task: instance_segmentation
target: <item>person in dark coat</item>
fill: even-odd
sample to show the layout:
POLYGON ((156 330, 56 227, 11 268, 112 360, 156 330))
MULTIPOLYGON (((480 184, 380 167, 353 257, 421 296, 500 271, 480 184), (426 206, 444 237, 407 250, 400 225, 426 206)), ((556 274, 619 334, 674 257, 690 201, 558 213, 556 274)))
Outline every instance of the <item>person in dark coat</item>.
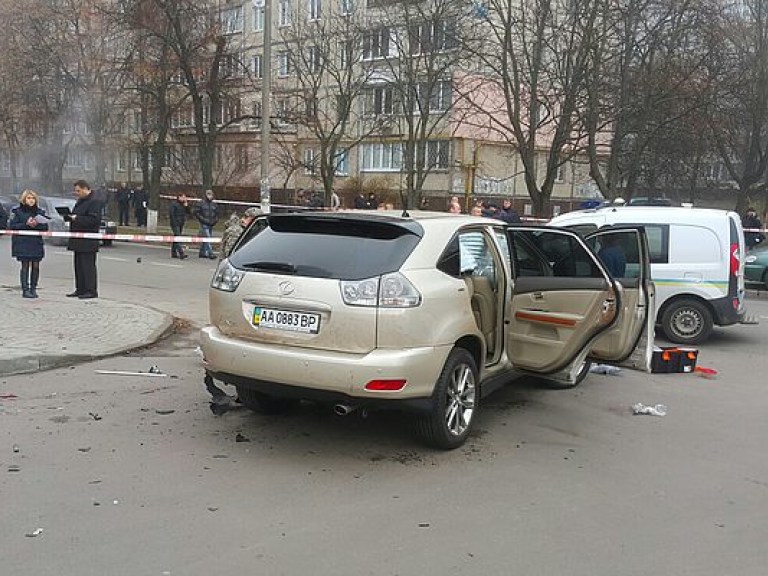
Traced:
POLYGON ((0 205, 0 229, 6 229, 8 225, 8 220, 9 216, 5 210, 1 203, 0 205))
MULTIPOLYGON (((219 213, 219 208, 214 199, 214 195, 213 190, 208 189, 205 193, 205 197, 199 202, 194 211, 194 214, 200 225, 200 235, 206 237, 212 237, 214 227, 218 221, 219 213)), ((200 243, 199 258, 206 258, 215 259, 216 257, 212 250, 211 244, 207 242, 200 243)))
POLYGON ((148 194, 140 185, 134 190, 133 200, 135 215, 137 222, 137 226, 141 227, 145 227, 147 226, 148 194))
POLYGON ((130 208, 133 202, 133 198, 134 194, 133 190, 129 188, 124 181, 117 190, 118 218, 118 222, 120 226, 128 226, 130 218, 130 208))
POLYGON ((505 199, 502 204, 502 208, 496 217, 500 219, 509 224, 520 223, 521 219, 518 212, 513 208, 511 200, 505 199))
MULTIPOLYGON (((66 295, 70 297, 77 297, 81 299, 98 298, 96 258, 99 247, 99 239, 70 238, 67 249, 74 252, 75 291, 66 295)), ((65 216, 65 220, 70 221, 70 232, 98 233, 100 227, 102 208, 99 198, 90 188, 89 184, 83 180, 78 180, 74 185, 74 192, 78 199, 71 213, 65 216)))
MULTIPOLYGON (((20 235, 13 235, 12 240, 12 256, 21 263, 20 280, 23 298, 38 298, 37 287, 39 279, 39 265, 44 256, 44 245, 42 236, 20 235)), ((37 194, 30 190, 25 190, 20 196, 20 205, 12 211, 12 216, 8 227, 13 230, 47 231, 49 218, 43 209, 39 207, 37 194)))
POLYGON ((742 219, 742 228, 752 230, 744 233, 746 248, 750 250, 765 240, 765 235, 760 231, 763 227, 762 222, 759 217, 757 217, 755 209, 750 207, 742 219))
MULTIPOLYGON (((169 219, 172 232, 174 236, 181 236, 183 233, 183 228, 189 213, 188 199, 185 194, 181 194, 176 197, 175 201, 171 203, 169 210, 169 219)), ((182 245, 180 242, 173 242, 171 245, 171 254, 172 258, 185 259, 187 258, 182 245)))

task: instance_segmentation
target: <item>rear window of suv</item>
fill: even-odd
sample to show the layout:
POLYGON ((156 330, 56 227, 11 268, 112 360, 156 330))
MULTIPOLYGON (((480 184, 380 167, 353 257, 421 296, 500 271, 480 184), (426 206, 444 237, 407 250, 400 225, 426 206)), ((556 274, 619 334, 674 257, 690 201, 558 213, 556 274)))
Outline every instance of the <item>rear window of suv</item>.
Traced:
POLYGON ((397 271, 419 242, 423 234, 421 226, 412 221, 367 220, 356 218, 292 215, 276 215, 256 221, 246 234, 250 235, 230 257, 231 264, 238 269, 311 277, 345 280, 359 280, 397 271))

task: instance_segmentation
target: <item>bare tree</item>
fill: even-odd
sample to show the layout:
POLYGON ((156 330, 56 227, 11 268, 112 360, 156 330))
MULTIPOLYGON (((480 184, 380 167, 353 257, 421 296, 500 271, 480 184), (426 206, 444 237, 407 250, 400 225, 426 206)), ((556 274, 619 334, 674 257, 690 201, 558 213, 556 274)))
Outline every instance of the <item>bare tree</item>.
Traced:
POLYGON ((761 0, 745 0, 735 4, 725 11, 714 28, 722 40, 720 50, 723 59, 715 65, 717 87, 710 117, 713 138, 721 158, 730 176, 738 185, 736 209, 743 212, 750 201, 765 190, 766 170, 768 166, 768 42, 768 6, 761 0))
POLYGON ((180 104, 178 113, 188 115, 190 127, 194 130, 199 159, 200 182, 203 188, 212 188, 216 182, 215 164, 218 138, 232 125, 253 118, 253 114, 244 114, 241 107, 241 96, 249 88, 241 54, 242 46, 236 42, 230 28, 239 24, 241 32, 244 15, 242 5, 215 9, 209 3, 190 0, 136 0, 146 16, 139 24, 141 31, 168 47, 179 72, 187 95, 180 104))
POLYGON ((387 132, 402 140, 402 170, 405 176, 406 207, 420 207, 422 191, 428 175, 437 167, 447 168, 450 160, 449 147, 452 125, 449 121, 456 104, 457 88, 454 84, 455 73, 467 65, 478 21, 466 17, 465 6, 452 0, 435 0, 431 2, 381 2, 376 5, 382 17, 373 19, 381 24, 368 27, 363 36, 363 56, 371 78, 367 106, 377 115, 389 115, 393 121, 387 132))
MULTIPOLYGON (((501 93, 501 98, 486 98, 482 107, 495 131, 516 148, 522 162, 525 183, 536 215, 544 215, 561 167, 578 153, 584 136, 579 119, 579 113, 584 101, 593 48, 600 40, 605 10, 604 0, 574 0, 566 4, 551 0, 491 0, 486 20, 491 38, 478 55, 485 65, 487 74, 483 90, 501 93)), ((476 99, 478 94, 470 94, 469 98, 476 99)))
POLYGON ((292 95, 294 104, 287 120, 297 127, 298 139, 318 147, 316 156, 300 163, 310 172, 317 171, 328 203, 339 167, 348 158, 349 151, 379 128, 379 122, 364 123, 359 103, 371 76, 371 70, 360 66, 363 34, 360 21, 350 3, 322 4, 318 2, 311 10, 299 12, 293 19, 292 26, 280 29, 285 46, 278 58, 290 58, 286 64, 291 68, 289 80, 281 80, 283 95, 292 95))
MULTIPOLYGON (((586 150, 589 160, 590 174, 605 197, 632 196, 643 181, 646 188, 662 174, 664 163, 673 171, 681 166, 667 161, 671 152, 681 160, 687 148, 692 153, 695 144, 701 144, 701 134, 696 142, 690 141, 688 128, 707 106, 709 95, 708 64, 714 52, 704 31, 713 11, 707 2, 692 1, 669 3, 656 0, 630 0, 626 3, 606 5, 599 42, 593 44, 588 75, 586 103, 583 110, 583 123, 588 135, 586 150)), ((672 172, 663 175, 666 181, 675 180, 672 172)))

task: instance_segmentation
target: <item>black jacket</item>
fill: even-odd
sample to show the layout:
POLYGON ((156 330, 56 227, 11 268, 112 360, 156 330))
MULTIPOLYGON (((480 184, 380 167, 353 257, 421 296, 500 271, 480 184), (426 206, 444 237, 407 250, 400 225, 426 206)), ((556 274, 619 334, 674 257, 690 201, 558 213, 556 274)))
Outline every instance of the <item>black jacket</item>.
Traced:
POLYGON ((171 203, 169 210, 169 215, 170 225, 174 233, 175 234, 179 234, 184 226, 189 210, 188 206, 185 206, 176 200, 171 203))
MULTIPOLYGON (((43 237, 39 236, 12 236, 12 257, 22 260, 33 261, 38 261, 43 259, 44 255, 44 248, 43 237)), ((33 227, 28 226, 27 222, 29 218, 33 218, 38 215, 46 216, 45 211, 36 206, 32 207, 24 205, 20 205, 12 211, 12 217, 9 224, 9 228, 13 230, 23 230, 48 231, 48 223, 43 223, 33 227)))
MULTIPOLYGON (((72 211, 76 217, 70 222, 70 232, 81 232, 98 233, 100 229, 102 209, 102 204, 95 192, 92 191, 87 197, 78 199, 72 211)), ((70 238, 68 244, 68 250, 78 252, 98 252, 100 241, 97 239, 75 238, 70 238)))
POLYGON ((218 206, 214 201, 210 201, 206 198, 203 198, 198 204, 193 213, 201 225, 214 226, 218 220, 218 206))
POLYGON ((117 189, 117 201, 119 206, 128 206, 132 205, 134 193, 132 189, 128 188, 121 188, 123 187, 117 189))

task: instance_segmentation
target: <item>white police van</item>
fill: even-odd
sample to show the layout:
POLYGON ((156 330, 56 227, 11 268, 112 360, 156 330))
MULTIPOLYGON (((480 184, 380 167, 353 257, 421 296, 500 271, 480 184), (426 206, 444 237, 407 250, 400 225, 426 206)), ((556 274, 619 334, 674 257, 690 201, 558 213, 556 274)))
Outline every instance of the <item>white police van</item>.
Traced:
MULTIPOLYGON (((599 229, 629 225, 642 225, 645 229, 649 244, 651 259, 651 274, 656 287, 656 321, 668 339, 675 343, 694 344, 702 342, 708 338, 714 325, 725 326, 742 322, 745 314, 744 256, 746 251, 740 217, 734 212, 686 207, 626 206, 607 206, 600 208, 570 212, 552 219, 549 225, 569 229, 585 236, 599 229)), ((624 274, 629 277, 634 273, 628 265, 624 274)))

